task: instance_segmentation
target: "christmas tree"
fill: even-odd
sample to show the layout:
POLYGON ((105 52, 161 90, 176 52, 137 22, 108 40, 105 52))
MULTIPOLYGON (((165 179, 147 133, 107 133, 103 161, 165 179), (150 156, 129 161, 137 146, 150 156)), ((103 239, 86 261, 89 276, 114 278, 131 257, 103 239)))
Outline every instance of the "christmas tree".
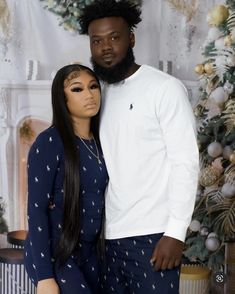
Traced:
POLYGON ((206 41, 202 48, 202 54, 204 61, 200 64, 196 65, 195 70, 199 77, 199 100, 194 110, 195 115, 197 119, 198 135, 198 143, 200 155, 200 172, 197 198, 192 220, 188 232, 186 240, 186 248, 184 254, 190 261, 200 263, 209 267, 215 270, 219 270, 223 269, 225 257, 225 246, 226 242, 235 240, 235 0, 227 0, 224 5, 218 5, 214 7, 208 12, 207 20, 210 27, 208 33, 206 41))
POLYGON ((5 206, 3 201, 1 197, 0 198, 0 234, 4 233, 8 231, 8 228, 6 222, 4 218, 5 206))

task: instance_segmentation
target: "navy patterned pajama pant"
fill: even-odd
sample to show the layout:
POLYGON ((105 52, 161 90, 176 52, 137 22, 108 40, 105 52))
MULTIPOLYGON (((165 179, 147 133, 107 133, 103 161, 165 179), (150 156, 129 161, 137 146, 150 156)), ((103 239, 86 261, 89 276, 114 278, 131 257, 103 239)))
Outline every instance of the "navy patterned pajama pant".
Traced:
POLYGON ((151 256, 156 244, 163 234, 152 234, 148 235, 111 240, 106 240, 105 248, 106 254, 106 260, 103 271, 102 284, 101 282, 102 292, 100 293, 108 294, 112 293, 123 294, 148 294, 152 293, 167 294, 179 294, 179 267, 169 270, 159 271, 155 271, 150 263, 151 256))
MULTIPOLYGON (((89 243, 85 242, 81 244, 84 249, 85 250, 81 250, 80 254, 77 253, 71 256, 63 267, 59 267, 57 263, 55 263, 54 268, 54 275, 57 283, 60 289, 60 294, 101 294, 100 284, 101 270, 100 262, 96 252, 95 247, 89 246, 89 243), (92 249, 89 248, 92 247, 92 249)), ((37 287, 37 278, 35 270, 30 262, 25 264, 27 271, 30 275, 31 279, 37 287)))
POLYGON ((100 267, 96 253, 87 259, 82 265, 78 265, 75 258, 70 258, 63 269, 64 270, 55 267, 55 276, 60 289, 60 294, 79 294, 77 293, 86 294, 101 294, 100 285, 100 267))

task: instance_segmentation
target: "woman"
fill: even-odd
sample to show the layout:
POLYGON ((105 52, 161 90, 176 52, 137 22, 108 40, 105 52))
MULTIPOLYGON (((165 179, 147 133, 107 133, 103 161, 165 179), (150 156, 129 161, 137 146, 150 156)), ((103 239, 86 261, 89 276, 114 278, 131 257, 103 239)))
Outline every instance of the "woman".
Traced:
POLYGON ((79 64, 66 65, 58 71, 52 83, 52 97, 53 119, 52 126, 40 134, 30 149, 28 161, 28 215, 29 231, 25 246, 25 265, 29 276, 37 287, 37 294, 52 294, 99 293, 99 264, 96 250, 101 228, 102 216, 104 205, 104 192, 107 182, 107 172, 101 151, 98 133, 100 101, 101 95, 99 82, 92 70, 79 64))

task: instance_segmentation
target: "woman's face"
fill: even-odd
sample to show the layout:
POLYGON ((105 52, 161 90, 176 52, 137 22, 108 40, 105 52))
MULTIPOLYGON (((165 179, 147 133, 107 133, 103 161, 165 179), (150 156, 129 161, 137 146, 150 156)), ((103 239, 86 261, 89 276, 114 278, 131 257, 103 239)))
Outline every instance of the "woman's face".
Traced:
POLYGON ((67 101, 67 107, 71 115, 73 120, 85 119, 90 118, 96 115, 100 108, 100 103, 101 95, 99 85, 96 79, 92 75, 85 71, 76 71, 71 73, 64 82, 64 90, 67 101))

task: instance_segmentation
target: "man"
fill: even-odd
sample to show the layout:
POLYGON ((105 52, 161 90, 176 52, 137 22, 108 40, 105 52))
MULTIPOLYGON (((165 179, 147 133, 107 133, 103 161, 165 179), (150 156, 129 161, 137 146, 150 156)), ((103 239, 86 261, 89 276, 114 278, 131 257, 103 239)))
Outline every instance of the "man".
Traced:
POLYGON ((198 154, 192 110, 188 100, 187 93, 181 82, 173 77, 149 66, 136 64, 133 52, 135 41, 133 30, 141 20, 139 7, 126 0, 121 1, 109 0, 98 0, 85 8, 80 20, 81 29, 83 34, 88 34, 90 39, 91 59, 95 71, 105 85, 100 133, 101 142, 110 179, 106 195, 106 212, 105 228, 106 250, 106 269, 103 281, 104 293, 151 293, 155 291, 162 294, 171 293, 178 293, 179 283, 179 270, 187 227, 190 221, 194 205, 197 184, 198 164, 198 154))

